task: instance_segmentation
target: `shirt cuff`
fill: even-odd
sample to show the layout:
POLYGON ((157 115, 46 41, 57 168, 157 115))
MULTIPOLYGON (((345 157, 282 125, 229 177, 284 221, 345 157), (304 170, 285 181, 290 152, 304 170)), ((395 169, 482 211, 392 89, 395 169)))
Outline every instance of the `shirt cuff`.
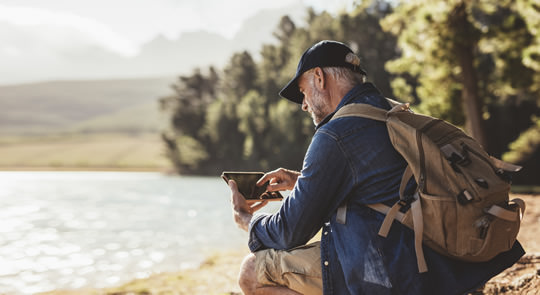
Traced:
POLYGON ((255 233, 254 228, 258 222, 270 214, 258 213, 256 213, 252 218, 249 225, 248 230, 249 237, 248 246, 251 252, 255 252, 264 248, 264 247, 263 243, 259 240, 255 233))

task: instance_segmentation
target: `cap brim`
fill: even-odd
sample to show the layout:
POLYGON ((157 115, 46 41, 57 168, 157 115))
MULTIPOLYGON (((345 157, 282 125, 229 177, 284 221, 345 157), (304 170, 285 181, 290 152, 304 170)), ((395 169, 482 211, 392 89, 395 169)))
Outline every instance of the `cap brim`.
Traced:
POLYGON ((302 104, 304 96, 300 91, 298 85, 298 76, 295 76, 279 93, 280 96, 298 104, 302 104))

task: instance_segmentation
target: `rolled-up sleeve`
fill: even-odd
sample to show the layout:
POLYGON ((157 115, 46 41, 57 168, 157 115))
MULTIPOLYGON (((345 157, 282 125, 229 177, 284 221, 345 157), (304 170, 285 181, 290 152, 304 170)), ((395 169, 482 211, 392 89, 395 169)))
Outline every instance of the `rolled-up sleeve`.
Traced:
POLYGON ((249 249, 253 252, 264 249, 265 248, 262 242, 257 237, 254 231, 253 230, 255 225, 262 219, 269 215, 270 214, 258 214, 254 215, 250 222, 248 229, 249 238, 248 245, 249 249))

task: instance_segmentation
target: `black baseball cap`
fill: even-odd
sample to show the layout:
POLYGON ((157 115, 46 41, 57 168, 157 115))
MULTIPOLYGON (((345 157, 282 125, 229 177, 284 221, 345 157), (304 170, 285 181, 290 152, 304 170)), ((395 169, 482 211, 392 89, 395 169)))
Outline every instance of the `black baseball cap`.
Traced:
POLYGON ((303 95, 300 91, 298 85, 298 79, 303 73, 313 68, 320 67, 345 67, 365 75, 366 73, 360 66, 360 60, 346 44, 336 41, 324 40, 314 45, 304 52, 297 67, 296 74, 293 79, 289 81, 287 85, 279 92, 279 95, 298 104, 302 104, 303 99, 303 95))

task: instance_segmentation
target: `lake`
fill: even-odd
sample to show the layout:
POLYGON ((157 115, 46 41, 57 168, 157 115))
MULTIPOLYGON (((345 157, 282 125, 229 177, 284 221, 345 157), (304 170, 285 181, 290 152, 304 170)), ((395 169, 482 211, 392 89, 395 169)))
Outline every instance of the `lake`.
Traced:
MULTIPOLYGON (((147 277, 153 273, 174 271, 197 266, 207 255, 221 249, 226 250, 236 249, 247 250, 247 234, 234 225, 231 213, 228 188, 220 177, 200 177, 170 176, 157 173, 122 172, 0 172, 0 293, 11 294, 29 294, 56 289, 68 289, 115 286, 132 279, 147 277)), ((276 210, 278 203, 264 211, 276 210)))

